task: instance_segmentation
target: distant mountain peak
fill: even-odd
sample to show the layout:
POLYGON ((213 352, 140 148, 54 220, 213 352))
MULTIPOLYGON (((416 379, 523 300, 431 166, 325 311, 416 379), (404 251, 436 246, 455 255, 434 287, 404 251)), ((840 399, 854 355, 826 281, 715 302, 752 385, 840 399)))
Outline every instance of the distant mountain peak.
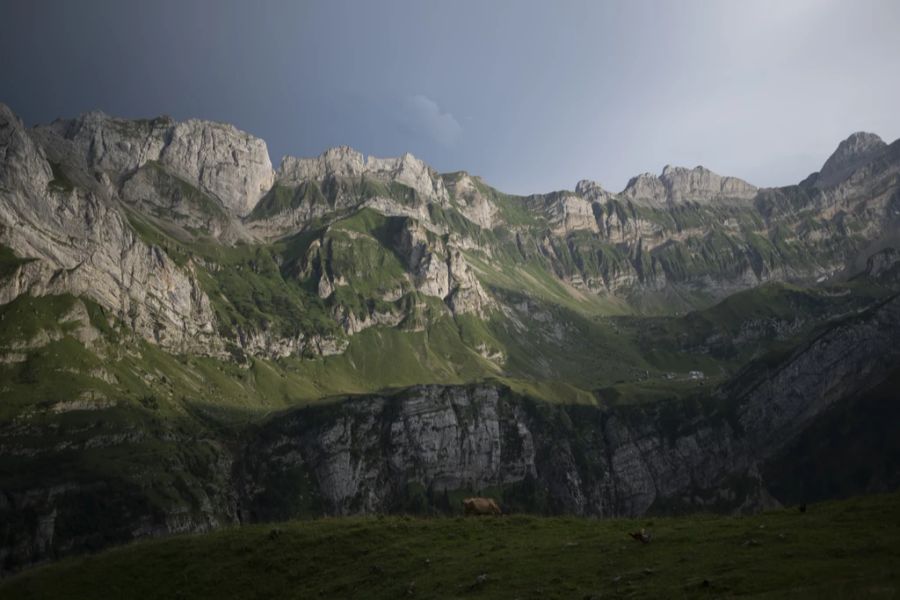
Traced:
POLYGON ((748 199, 754 197, 757 191, 756 187, 738 178, 721 176, 702 166, 697 166, 692 169, 678 166, 666 165, 659 176, 649 173, 643 173, 631 178, 622 194, 637 202, 646 202, 651 204, 680 203, 689 201, 706 202, 721 198, 748 199))
POLYGON ((290 181, 298 181, 306 179, 321 179, 329 175, 342 176, 357 176, 385 171, 434 171, 425 162, 408 152, 394 158, 378 158, 371 155, 367 157, 361 152, 349 146, 341 145, 327 149, 317 157, 297 157, 288 155, 283 157, 278 173, 280 179, 290 181))
POLYGON ((828 187, 839 184, 848 178, 856 170, 872 161, 886 150, 887 145, 877 134, 859 131, 852 134, 840 143, 837 148, 823 165, 816 183, 817 188, 828 187))
POLYGON ((606 198, 612 195, 607 191, 598 182, 591 180, 585 179, 578 182, 575 189, 576 193, 591 200, 606 198))
POLYGON ((887 144, 876 134, 869 132, 859 131, 853 133, 839 144, 838 151, 842 149, 853 149, 857 150, 875 146, 883 147, 887 144))
POLYGON ((699 165, 692 169, 686 167, 670 165, 666 164, 663 169, 660 176, 662 178, 670 177, 677 174, 688 173, 713 173, 708 169, 699 165))

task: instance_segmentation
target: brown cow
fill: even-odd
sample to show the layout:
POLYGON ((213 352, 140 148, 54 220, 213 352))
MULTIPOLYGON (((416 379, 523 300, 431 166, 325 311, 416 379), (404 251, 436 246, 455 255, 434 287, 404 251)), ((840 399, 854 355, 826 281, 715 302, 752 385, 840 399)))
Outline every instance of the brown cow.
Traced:
POLYGON ((491 498, 477 497, 470 497, 462 500, 465 515, 501 515, 502 511, 495 501, 491 498))

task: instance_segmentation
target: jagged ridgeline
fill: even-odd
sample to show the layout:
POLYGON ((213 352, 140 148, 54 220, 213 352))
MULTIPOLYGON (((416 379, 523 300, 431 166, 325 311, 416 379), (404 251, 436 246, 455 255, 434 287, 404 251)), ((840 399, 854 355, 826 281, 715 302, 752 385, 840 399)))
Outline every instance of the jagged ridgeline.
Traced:
POLYGON ((898 375, 898 254, 894 249, 900 205, 900 146, 860 132, 845 140, 819 172, 796 186, 762 189, 699 167, 639 175, 617 194, 584 180, 574 190, 513 197, 464 172, 440 174, 409 154, 393 159, 367 158, 344 146, 312 159, 285 157, 274 171, 264 142, 229 125, 201 121, 121 120, 97 113, 27 129, 7 107, 0 107, 0 570, 139 537, 248 521, 376 511, 453 512, 464 493, 491 493, 511 509, 545 513, 628 515, 709 508, 731 510, 896 486, 895 388, 898 375), (825 482, 820 467, 796 470, 827 441, 836 465, 849 447, 861 469, 844 468, 825 482))

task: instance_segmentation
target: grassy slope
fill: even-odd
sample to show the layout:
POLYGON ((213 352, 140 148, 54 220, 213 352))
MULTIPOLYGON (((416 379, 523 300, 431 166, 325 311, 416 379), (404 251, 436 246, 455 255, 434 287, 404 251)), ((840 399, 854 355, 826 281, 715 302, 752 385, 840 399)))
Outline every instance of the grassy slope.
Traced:
POLYGON ((137 543, 91 556, 69 559, 17 575, 0 585, 0 598, 334 598, 395 598, 408 595, 419 598, 569 598, 598 597, 659 598, 744 596, 790 598, 893 598, 900 585, 900 495, 893 494, 812 505, 804 515, 791 508, 749 517, 701 516, 647 520, 602 520, 515 515, 503 518, 350 518, 292 522, 279 526, 280 535, 270 535, 272 526, 253 526, 137 543), (626 533, 644 527, 652 532, 654 540, 645 546, 630 539, 626 533), (480 574, 487 574, 482 583, 475 583, 480 574))

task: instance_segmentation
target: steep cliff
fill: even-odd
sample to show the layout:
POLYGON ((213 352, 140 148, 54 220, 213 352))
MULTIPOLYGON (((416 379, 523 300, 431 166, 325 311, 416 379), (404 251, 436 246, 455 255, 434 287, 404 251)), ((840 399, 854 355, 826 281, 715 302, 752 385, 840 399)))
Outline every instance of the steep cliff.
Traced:
POLYGON ((145 243, 131 226, 122 212, 112 202, 107 180, 86 182, 84 173, 71 173, 49 159, 44 149, 36 144, 18 119, 6 107, 0 107, 0 129, 4 160, 0 162, 0 180, 3 185, 0 206, 0 243, 25 260, 0 281, 0 297, 6 303, 23 294, 44 295, 67 293, 87 297, 115 311, 144 337, 172 350, 216 353, 221 346, 213 334, 215 318, 209 300, 196 279, 192 261, 179 267, 161 248, 145 243))

